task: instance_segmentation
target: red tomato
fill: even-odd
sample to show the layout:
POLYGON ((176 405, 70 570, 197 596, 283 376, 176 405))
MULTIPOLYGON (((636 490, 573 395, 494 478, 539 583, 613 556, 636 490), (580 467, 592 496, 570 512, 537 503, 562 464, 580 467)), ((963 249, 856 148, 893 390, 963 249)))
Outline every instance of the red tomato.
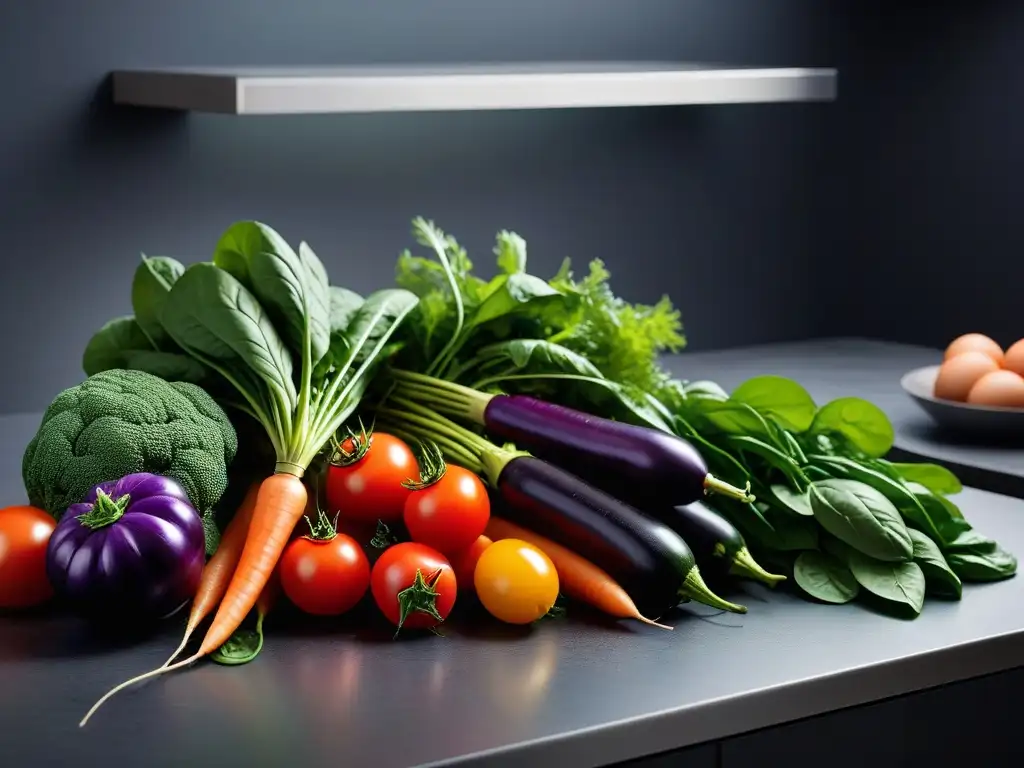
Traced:
POLYGON ((455 603, 457 591, 456 577, 448 560, 436 550, 414 541, 394 545, 383 552, 374 566, 371 579, 371 591, 378 606, 390 622, 399 628, 428 629, 436 626, 447 618, 455 603))
POLYGON ((450 560, 460 590, 474 591, 474 577, 476 566, 483 552, 494 542, 485 535, 481 535, 467 548, 453 555, 450 560))
POLYGON ((391 435, 377 432, 364 441, 362 435, 347 439, 342 444, 341 457, 333 457, 327 473, 326 486, 326 499, 330 509, 339 511, 343 519, 360 522, 373 523, 379 520, 391 522, 401 519, 405 502, 411 492, 402 482, 416 478, 419 469, 414 455, 406 443, 391 435))
POLYGON ((469 547, 485 531, 490 515, 490 505, 486 487, 476 474, 464 468, 449 464, 444 474, 438 481, 421 489, 413 491, 405 502, 404 522, 412 540, 425 544, 447 555, 453 554, 469 547))
POLYGON ((46 601, 54 594, 46 572, 46 558, 48 541, 56 525, 54 518, 45 511, 31 506, 12 506, 0 510, 0 608, 13 609, 32 607, 46 601))
POLYGON ((337 615, 347 612, 359 602, 369 587, 371 571, 367 557, 357 542, 346 534, 338 534, 326 541, 305 537, 295 539, 288 544, 280 562, 280 580, 282 589, 289 599, 302 611, 316 615, 337 615))

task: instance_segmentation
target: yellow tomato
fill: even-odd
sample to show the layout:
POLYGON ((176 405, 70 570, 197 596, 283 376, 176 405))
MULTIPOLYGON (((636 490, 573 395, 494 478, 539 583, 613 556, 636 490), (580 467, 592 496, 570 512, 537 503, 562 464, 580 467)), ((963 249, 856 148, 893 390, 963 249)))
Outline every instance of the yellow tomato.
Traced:
POLYGON ((474 587, 482 604, 496 619, 513 624, 528 624, 541 618, 552 608, 559 593, 558 573, 548 556, 535 546, 519 539, 505 539, 492 543, 481 555, 474 573, 474 587))

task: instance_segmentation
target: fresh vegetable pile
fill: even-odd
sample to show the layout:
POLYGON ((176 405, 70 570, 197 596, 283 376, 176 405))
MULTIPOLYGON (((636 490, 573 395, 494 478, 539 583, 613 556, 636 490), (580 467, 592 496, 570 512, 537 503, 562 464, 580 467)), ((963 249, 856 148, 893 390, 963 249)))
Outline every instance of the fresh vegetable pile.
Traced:
POLYGON ((511 232, 498 233, 495 251, 499 275, 487 281, 475 274, 466 251, 432 224, 418 218, 413 234, 430 256, 401 255, 396 286, 364 296, 331 284, 323 265, 305 242, 295 249, 267 225, 242 221, 224 232, 210 260, 185 267, 170 257, 143 257, 132 282, 133 315, 112 320, 96 333, 83 354, 86 381, 56 396, 24 454, 23 476, 31 505, 0 510, 0 608, 26 608, 56 596, 91 622, 160 622, 188 607, 182 640, 165 664, 113 689, 89 713, 126 685, 209 658, 224 665, 249 663, 264 647, 264 620, 282 596, 299 612, 332 618, 368 607, 397 631, 438 630, 459 604, 477 604, 497 621, 526 625, 558 612, 559 596, 617 619, 631 619, 663 629, 680 602, 693 601, 740 614, 748 609, 717 594, 738 577, 774 587, 783 581, 820 602, 843 603, 868 594, 880 605, 919 614, 926 594, 959 600, 963 582, 999 580, 1016 573, 1017 559, 971 527, 949 497, 961 489, 956 477, 936 465, 888 463, 893 428, 878 407, 849 397, 819 406, 799 384, 773 375, 751 379, 729 394, 713 383, 675 381, 658 362, 661 354, 685 346, 678 314, 667 299, 647 307, 614 297, 600 261, 578 280, 567 262, 550 280, 526 273, 526 241, 511 232), (209 618, 196 650, 186 653, 209 618))

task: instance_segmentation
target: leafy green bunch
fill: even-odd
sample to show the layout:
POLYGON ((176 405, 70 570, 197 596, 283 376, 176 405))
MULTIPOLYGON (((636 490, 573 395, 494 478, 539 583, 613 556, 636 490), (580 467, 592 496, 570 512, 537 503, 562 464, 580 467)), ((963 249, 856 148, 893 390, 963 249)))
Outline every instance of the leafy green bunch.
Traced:
POLYGON ((748 505, 715 498, 712 503, 742 530, 756 556, 792 573, 795 583, 809 596, 830 603, 847 603, 864 592, 916 614, 921 612, 926 594, 959 599, 963 581, 992 581, 1014 575, 1017 559, 974 529, 950 497, 963 490, 956 476, 941 466, 924 463, 894 463, 883 458, 893 446, 893 427, 883 412, 872 404, 856 397, 839 398, 819 407, 806 390, 794 381, 778 376, 761 376, 746 381, 728 395, 706 382, 681 386, 674 404, 678 432, 698 443, 715 473, 732 483, 750 481, 758 500, 748 505))
POLYGON ((135 273, 131 292, 133 315, 113 319, 92 337, 83 355, 83 367, 88 375, 111 369, 138 369, 170 381, 187 381, 199 384, 220 401, 252 419, 271 446, 277 471, 301 476, 343 422, 355 412, 379 364, 392 351, 391 336, 417 304, 416 296, 403 289, 382 289, 364 298, 346 288, 330 285, 325 267, 305 241, 295 249, 269 225, 245 220, 229 227, 216 244, 212 260, 185 267, 173 258, 144 256, 135 273))
POLYGON ((587 274, 576 280, 568 257, 550 280, 527 273, 527 242, 515 232, 499 231, 494 249, 499 274, 489 281, 474 275, 472 261, 456 240, 422 217, 413 222, 413 235, 419 243, 431 249, 433 258, 402 253, 396 267, 396 283, 419 297, 418 307, 400 333, 404 342, 399 365, 488 391, 501 387, 551 397, 573 393, 569 405, 601 404, 601 409, 668 430, 661 407, 647 394, 669 386, 671 378, 658 361, 661 353, 680 351, 685 345, 680 316, 666 296, 652 305, 626 302, 611 292, 608 271, 599 259, 591 260, 587 274))
POLYGON ((926 593, 959 598, 963 581, 986 581, 1014 575, 1017 559, 972 528, 950 497, 962 489, 955 475, 933 464, 899 464, 884 460, 893 444, 893 427, 881 409, 862 399, 845 396, 819 407, 800 384, 777 375, 752 378, 729 394, 712 381, 675 381, 662 366, 659 356, 685 347, 679 314, 666 297, 653 305, 630 304, 613 295, 606 266, 596 259, 582 278, 574 278, 569 261, 548 281, 526 273, 526 243, 517 233, 499 232, 494 250, 500 274, 488 282, 476 276, 466 251, 432 224, 418 218, 412 227, 418 242, 433 249, 434 259, 403 253, 397 264, 397 282, 420 297, 419 307, 405 328, 401 365, 481 390, 531 394, 598 415, 670 431, 694 442, 716 476, 740 488, 749 482, 758 499, 747 505, 715 498, 711 501, 747 536, 755 556, 792 573, 796 584, 811 598, 842 604, 864 593, 919 614, 926 593))

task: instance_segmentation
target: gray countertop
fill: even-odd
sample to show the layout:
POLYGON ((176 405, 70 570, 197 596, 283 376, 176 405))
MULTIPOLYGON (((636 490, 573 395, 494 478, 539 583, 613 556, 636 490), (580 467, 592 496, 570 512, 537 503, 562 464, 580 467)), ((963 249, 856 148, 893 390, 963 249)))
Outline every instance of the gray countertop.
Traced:
MULTIPOLYGON (((428 635, 394 642, 370 631, 362 637, 343 627, 276 631, 271 616, 264 655, 248 667, 226 668, 208 664, 141 686, 112 700, 81 732, 76 724, 89 705, 110 685, 161 663, 175 643, 175 630, 117 648, 89 637, 73 619, 57 615, 0 617, 0 765, 56 766, 84 762, 177 768, 204 759, 223 767, 286 764, 310 766, 369 765, 384 768, 454 762, 461 764, 598 766, 699 743, 932 686, 1024 665, 1024 614, 1013 608, 1024 603, 1024 580, 1017 578, 991 585, 968 587, 961 603, 930 602, 916 621, 880 616, 859 605, 821 606, 752 585, 738 595, 751 609, 746 616, 720 615, 700 607, 680 609, 674 633, 633 625, 550 621, 521 632, 474 622, 449 628, 444 639, 428 635)), ((894 358, 886 369, 852 371, 812 380, 798 347, 785 347, 776 356, 764 350, 687 356, 678 360, 678 372, 692 378, 713 377, 728 387, 749 374, 773 372, 797 376, 819 397, 868 393, 891 413, 899 397, 879 391, 887 372, 929 362, 926 354, 902 360, 899 347, 878 348, 894 358)), ((1024 502, 968 488, 957 501, 974 525, 1017 553, 1024 553, 1024 502)), ((39 418, 17 416, 0 419, 0 504, 21 502, 20 455, 39 418)), ((821 364, 840 366, 852 350, 843 342, 822 351, 821 364)))

